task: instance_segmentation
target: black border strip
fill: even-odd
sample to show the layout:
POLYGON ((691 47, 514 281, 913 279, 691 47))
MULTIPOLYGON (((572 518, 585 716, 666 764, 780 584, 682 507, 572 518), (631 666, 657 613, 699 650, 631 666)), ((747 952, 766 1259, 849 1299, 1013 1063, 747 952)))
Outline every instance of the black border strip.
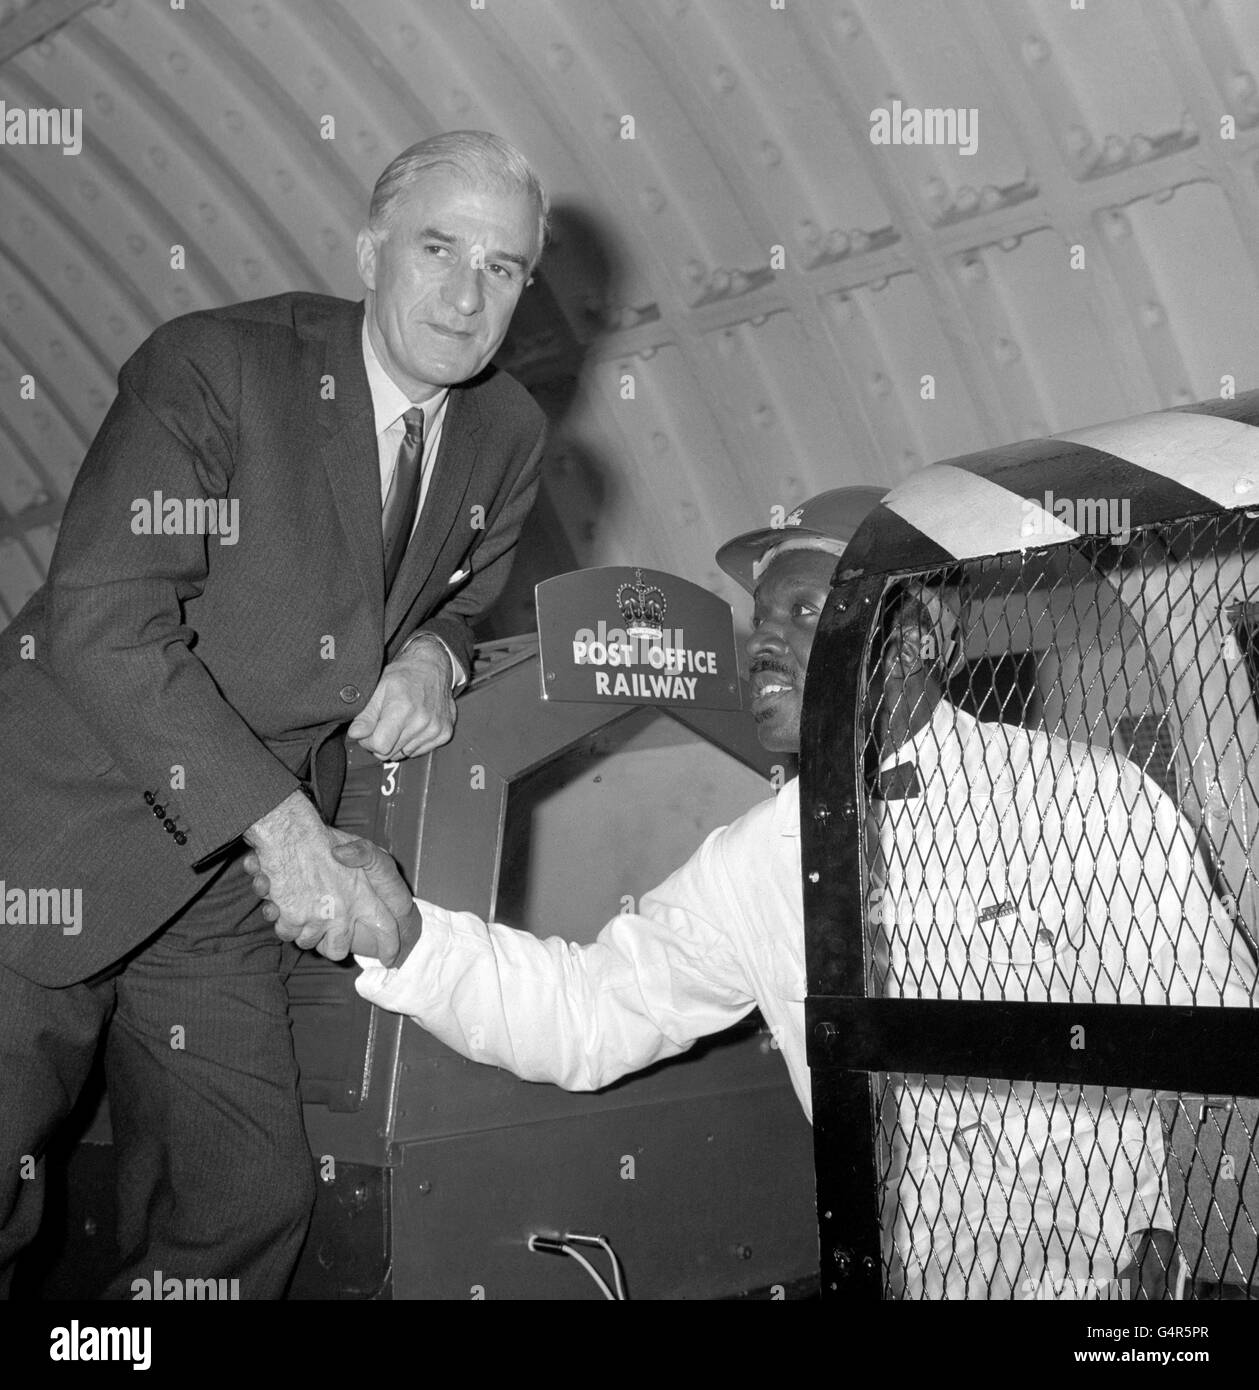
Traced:
POLYGON ((1130 1005, 900 999, 812 996, 806 1002, 809 1061, 813 1067, 982 1077, 1259 1097, 1259 1009, 1130 1005))

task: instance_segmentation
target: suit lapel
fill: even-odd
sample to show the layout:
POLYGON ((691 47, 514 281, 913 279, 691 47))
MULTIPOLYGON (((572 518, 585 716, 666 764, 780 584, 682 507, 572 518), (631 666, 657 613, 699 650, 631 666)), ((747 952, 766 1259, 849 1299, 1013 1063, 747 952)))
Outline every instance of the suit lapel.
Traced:
MULTIPOLYGON (((384 630, 390 641, 419 594, 428 583, 447 538, 464 523, 461 514, 478 464, 477 438, 485 424, 474 387, 453 387, 448 397, 439 450, 422 511, 387 602, 384 630)), ((488 513, 491 497, 484 501, 488 513)))
POLYGON ((363 306, 360 302, 334 317, 323 331, 325 346, 323 372, 332 382, 335 394, 331 400, 320 400, 319 456, 331 488, 340 521, 346 535, 351 563, 373 615, 380 615, 384 603, 379 463, 372 405, 361 348, 363 306))

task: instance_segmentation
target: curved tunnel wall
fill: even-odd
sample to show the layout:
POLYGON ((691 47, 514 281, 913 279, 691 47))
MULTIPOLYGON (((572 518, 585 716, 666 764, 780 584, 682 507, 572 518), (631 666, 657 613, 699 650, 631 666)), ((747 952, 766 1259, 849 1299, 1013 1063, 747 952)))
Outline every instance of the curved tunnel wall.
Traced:
POLYGON ((190 310, 299 287, 358 297, 352 246, 374 175, 400 147, 442 129, 476 125, 504 132, 530 155, 555 199, 556 238, 502 353, 556 420, 543 502, 492 633, 531 627, 533 582, 575 564, 639 563, 676 572, 743 602, 711 558, 718 542, 839 483, 892 483, 932 460, 1259 384, 1259 9, 1245 0, 1113 0, 1076 9, 1057 0, 193 0, 181 9, 163 0, 0 0, 0 97, 8 109, 81 109, 82 152, 6 143, 0 154, 0 614, 6 622, 43 577, 74 472, 112 397, 116 368, 158 322, 190 310), (977 111, 977 148, 872 143, 871 111, 895 104, 977 111))

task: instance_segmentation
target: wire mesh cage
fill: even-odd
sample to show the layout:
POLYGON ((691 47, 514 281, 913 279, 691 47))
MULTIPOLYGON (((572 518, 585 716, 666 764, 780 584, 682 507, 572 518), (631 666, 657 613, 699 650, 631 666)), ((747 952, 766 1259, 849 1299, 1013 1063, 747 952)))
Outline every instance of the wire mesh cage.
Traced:
MULTIPOLYGON (((1110 427, 1107 451, 1046 441, 1028 458, 985 455, 943 466, 902 500, 892 492, 845 558, 815 643, 806 702, 802 777, 807 928, 824 1289, 892 1298, 1128 1299, 1259 1296, 1259 1178, 1254 1070, 1259 807, 1259 520, 1218 501, 1259 465, 1259 430, 1243 419, 1166 415, 1162 439, 1228 435, 1204 469, 1218 474, 1205 494, 1124 459, 1122 427, 1110 427), (1099 494, 1064 499, 1063 478, 1099 494)), ((1149 420, 1127 423, 1149 462, 1149 420)))

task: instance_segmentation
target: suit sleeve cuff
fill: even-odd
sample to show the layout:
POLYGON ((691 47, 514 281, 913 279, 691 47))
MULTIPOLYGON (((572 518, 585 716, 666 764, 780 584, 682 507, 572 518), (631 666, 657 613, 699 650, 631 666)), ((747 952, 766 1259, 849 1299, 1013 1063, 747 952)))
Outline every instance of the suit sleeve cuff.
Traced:
POLYGON ((467 681, 467 675, 461 663, 457 658, 448 643, 434 632, 423 631, 413 634, 404 644, 398 653, 399 657, 418 641, 424 638, 428 638, 438 642, 448 654, 452 670, 452 690, 459 690, 467 681))

